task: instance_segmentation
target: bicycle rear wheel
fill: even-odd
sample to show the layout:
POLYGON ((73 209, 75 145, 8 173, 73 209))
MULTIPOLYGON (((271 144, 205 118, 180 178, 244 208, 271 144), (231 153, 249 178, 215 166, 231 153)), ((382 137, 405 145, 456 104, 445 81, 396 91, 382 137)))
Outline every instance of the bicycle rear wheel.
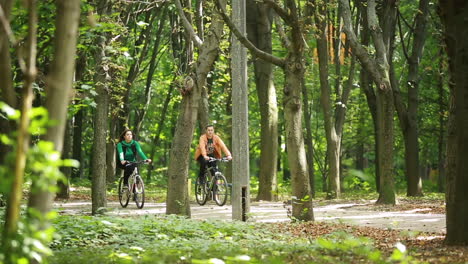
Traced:
POLYGON ((217 205, 222 206, 226 204, 228 193, 228 188, 227 181, 224 175, 220 173, 216 173, 215 178, 213 189, 213 197, 217 205))
POLYGON ((128 187, 124 185, 124 179, 122 176, 119 181, 118 190, 118 195, 121 206, 125 208, 128 204, 129 203, 130 195, 128 188, 128 187), (126 187, 127 187, 127 188, 123 188, 126 187))
POLYGON ((138 208, 141 209, 143 208, 145 200, 145 196, 144 183, 140 175, 136 175, 135 178, 135 180, 133 192, 135 202, 138 208))
POLYGON ((204 182, 201 177, 197 177, 195 184, 195 192, 196 200, 199 205, 204 205, 207 201, 207 195, 206 180, 206 176, 204 182))

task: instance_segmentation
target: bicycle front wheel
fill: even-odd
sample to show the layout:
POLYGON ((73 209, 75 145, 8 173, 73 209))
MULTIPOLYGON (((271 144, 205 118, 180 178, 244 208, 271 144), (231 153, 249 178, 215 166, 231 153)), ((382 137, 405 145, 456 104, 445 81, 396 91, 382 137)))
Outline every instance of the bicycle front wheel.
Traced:
POLYGON ((215 179, 213 189, 213 193, 214 199, 217 205, 222 206, 226 204, 228 193, 228 188, 227 181, 224 175, 218 172, 216 176, 215 174, 215 179))
POLYGON ((207 201, 207 190, 205 182, 206 182, 206 179, 203 181, 201 177, 197 177, 195 184, 195 192, 196 200, 199 205, 204 205, 207 201))
POLYGON ((134 188, 134 194, 133 192, 135 202, 138 208, 141 209, 143 208, 145 200, 145 194, 144 183, 140 175, 136 175, 135 177, 134 188))
POLYGON ((129 203, 130 195, 128 188, 124 183, 124 179, 122 176, 119 181, 118 190, 118 195, 121 206, 125 208, 128 204, 129 203))

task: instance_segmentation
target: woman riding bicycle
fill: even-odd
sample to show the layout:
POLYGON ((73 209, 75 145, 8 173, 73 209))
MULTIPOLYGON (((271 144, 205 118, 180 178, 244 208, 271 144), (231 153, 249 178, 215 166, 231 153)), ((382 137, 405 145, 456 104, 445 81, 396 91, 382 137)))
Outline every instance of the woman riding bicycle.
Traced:
POLYGON ((217 161, 210 161, 210 157, 218 159, 222 157, 222 153, 226 154, 227 159, 230 160, 232 159, 231 153, 222 140, 219 136, 214 133, 214 125, 207 125, 205 128, 205 133, 200 137, 199 144, 196 150, 195 154, 195 158, 200 164, 199 176, 202 180, 207 166, 215 166, 217 161))
POLYGON ((136 157, 137 153, 144 160, 149 163, 151 163, 151 159, 148 159, 142 150, 140 144, 135 140, 133 140, 133 134, 130 129, 126 129, 121 135, 119 139, 119 143, 117 145, 117 150, 120 163, 120 168, 124 169, 124 185, 128 187, 128 179, 130 175, 131 175, 135 168, 136 164, 130 163, 136 161, 136 157))

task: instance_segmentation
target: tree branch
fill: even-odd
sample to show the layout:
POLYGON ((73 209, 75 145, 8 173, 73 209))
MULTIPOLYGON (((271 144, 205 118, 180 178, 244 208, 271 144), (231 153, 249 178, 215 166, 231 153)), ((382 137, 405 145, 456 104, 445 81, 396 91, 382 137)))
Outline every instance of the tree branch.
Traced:
POLYGON ((227 15, 225 10, 220 4, 219 0, 216 0, 215 2, 218 10, 223 19, 237 39, 251 52, 261 59, 276 65, 280 67, 285 67, 285 60, 281 58, 274 56, 259 49, 251 42, 248 40, 246 36, 243 36, 241 32, 236 27, 227 15))
POLYGON ((377 83, 381 83, 382 77, 378 70, 378 66, 375 60, 372 59, 365 48, 358 42, 357 37, 353 29, 351 18, 351 13, 349 4, 348 0, 340 0, 340 4, 342 5, 341 13, 344 23, 343 29, 346 34, 352 48, 352 52, 356 55, 360 62, 363 68, 370 73, 373 79, 377 83))
POLYGON ((196 34, 191 24, 186 17, 183 10, 180 0, 175 0, 175 2, 177 9, 179 15, 182 20, 184 27, 186 31, 194 42, 197 47, 201 47, 203 43, 203 42, 200 37, 196 34))
POLYGON ((273 8, 278 15, 288 24, 291 25, 293 21, 292 17, 287 13, 287 11, 280 6, 273 0, 264 0, 264 3, 268 5, 273 8))
POLYGON ((274 20, 275 22, 277 31, 280 37, 280 39, 284 46, 288 49, 291 47, 291 43, 285 32, 282 24, 280 18, 279 20, 277 16, 275 16, 274 20))

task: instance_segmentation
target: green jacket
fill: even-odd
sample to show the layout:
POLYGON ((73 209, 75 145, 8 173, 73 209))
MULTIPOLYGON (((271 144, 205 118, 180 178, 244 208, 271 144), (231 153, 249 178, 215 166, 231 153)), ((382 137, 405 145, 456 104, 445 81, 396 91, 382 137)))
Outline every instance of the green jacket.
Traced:
POLYGON ((117 145, 117 149, 120 161, 124 160, 133 162, 136 161, 136 157, 132 149, 132 145, 134 145, 136 150, 138 154, 143 160, 147 160, 148 159, 144 153, 143 152, 140 145, 137 141, 133 140, 129 143, 128 143, 124 141, 119 142, 117 145), (126 153, 123 153, 123 144, 126 148, 126 153))

